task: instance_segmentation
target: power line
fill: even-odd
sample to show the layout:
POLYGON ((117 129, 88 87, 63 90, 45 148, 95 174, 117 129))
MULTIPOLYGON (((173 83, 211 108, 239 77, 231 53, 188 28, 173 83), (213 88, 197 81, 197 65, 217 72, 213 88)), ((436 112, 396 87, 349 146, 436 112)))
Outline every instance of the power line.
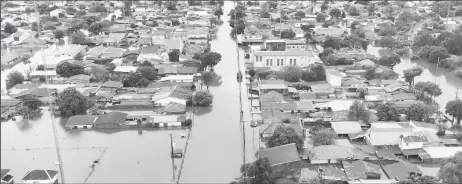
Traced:
MULTIPOLYGON (((181 162, 180 167, 178 174, 176 183, 179 184, 179 183, 181 176, 184 163, 186 155, 189 142, 189 141, 191 135, 192 129, 192 127, 194 123, 194 112, 191 112, 191 122, 192 122, 188 130, 188 132, 186 142, 184 149, 184 153, 183 153, 181 162)), ((194 111, 194 92, 192 95, 192 101, 191 99, 192 107, 192 111, 194 111)))
MULTIPOLYGON (((54 112, 53 103, 51 99, 51 92, 48 86, 49 81, 47 71, 45 71, 45 85, 47 90, 48 96, 48 101, 51 114, 51 123, 53 127, 53 134, 55 142, 56 150, 59 163, 60 174, 61 178, 63 184, 65 184, 65 178, 62 159, 61 156, 60 147, 57 133, 57 129, 55 124, 55 120, 53 112, 54 112)), ((37 16, 38 38, 34 40, 37 42, 37 40, 40 36, 41 32, 40 15, 38 10, 38 6, 36 1, 34 1, 36 16, 37 14, 37 16)), ((45 57, 43 53, 44 50, 40 50, 41 58, 44 65, 46 65, 46 61, 45 57)), ((57 43, 56 43, 54 44, 59 44, 57 43)))

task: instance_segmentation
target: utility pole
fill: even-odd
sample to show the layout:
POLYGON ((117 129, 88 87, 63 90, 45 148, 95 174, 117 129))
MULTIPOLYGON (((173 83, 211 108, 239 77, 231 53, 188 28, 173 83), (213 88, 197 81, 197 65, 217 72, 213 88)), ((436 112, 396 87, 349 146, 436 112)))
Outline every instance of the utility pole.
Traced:
POLYGON ((173 161, 174 152, 173 145, 173 141, 172 134, 170 134, 171 142, 171 157, 173 161))

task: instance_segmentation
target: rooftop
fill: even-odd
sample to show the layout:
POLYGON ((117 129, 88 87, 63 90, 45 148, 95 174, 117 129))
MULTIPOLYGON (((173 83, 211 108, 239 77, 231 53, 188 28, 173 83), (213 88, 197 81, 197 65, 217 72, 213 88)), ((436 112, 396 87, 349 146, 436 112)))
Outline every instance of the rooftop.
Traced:
POLYGON ((275 147, 258 150, 256 154, 257 158, 267 158, 270 162, 271 165, 276 165, 293 162, 301 160, 300 159, 295 142, 290 144, 288 144, 275 147))
POLYGON ((26 181, 31 180, 50 180, 54 178, 58 173, 58 171, 52 170, 34 170, 30 171, 21 179, 26 181))

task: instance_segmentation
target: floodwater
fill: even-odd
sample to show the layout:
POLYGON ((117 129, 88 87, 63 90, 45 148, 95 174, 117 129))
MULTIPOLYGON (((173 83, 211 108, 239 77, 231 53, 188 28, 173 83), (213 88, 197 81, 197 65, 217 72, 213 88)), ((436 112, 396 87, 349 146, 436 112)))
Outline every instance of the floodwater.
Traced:
MULTIPOLYGON (((1 123, 1 169, 11 169, 11 173, 18 182, 29 169, 52 169, 59 170, 53 135, 53 128, 52 123, 56 124, 63 163, 65 178, 67 183, 131 183, 174 183, 181 164, 181 159, 174 159, 173 164, 170 155, 170 134, 172 134, 176 147, 184 150, 186 139, 181 139, 180 134, 187 134, 186 130, 180 129, 174 130, 170 129, 94 131, 68 131, 64 129, 65 119, 56 118, 52 120, 47 106, 43 111, 43 115, 38 119, 32 119, 27 123, 19 119, 1 123), (95 165, 94 171, 90 172, 93 161, 99 159, 99 164, 95 165)), ((222 60, 214 69, 221 77, 222 83, 210 86, 210 90, 214 97, 213 107, 207 108, 200 108, 195 111, 194 123, 191 136, 185 157, 180 182, 185 183, 227 183, 240 176, 239 167, 243 163, 242 134, 242 125, 239 121, 240 112, 239 105, 239 93, 242 93, 244 117, 245 121, 249 120, 249 105, 246 99, 246 87, 244 83, 240 92, 236 77, 238 69, 236 47, 235 43, 229 36, 231 29, 228 23, 229 17, 223 16, 224 24, 219 28, 217 40, 211 41, 212 51, 222 54, 222 60)), ((258 148, 253 141, 258 134, 256 129, 252 129, 246 121, 245 125, 246 143, 246 162, 253 161, 255 152, 258 148)), ((233 2, 225 2, 224 11, 226 15, 233 7, 233 2)), ((241 69, 244 69, 244 60, 241 59, 241 69)))

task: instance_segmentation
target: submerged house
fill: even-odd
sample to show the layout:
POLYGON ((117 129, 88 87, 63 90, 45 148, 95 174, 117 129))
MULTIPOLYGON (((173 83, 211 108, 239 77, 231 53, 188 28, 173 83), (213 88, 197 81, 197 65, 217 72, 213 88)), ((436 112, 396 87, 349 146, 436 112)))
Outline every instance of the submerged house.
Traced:
POLYGON ((99 116, 94 125, 95 128, 122 128, 126 127, 125 123, 124 123, 126 119, 128 114, 120 112, 108 112, 110 113, 103 114, 99 116))
POLYGON ((96 121, 98 117, 98 116, 79 115, 77 115, 69 118, 65 126, 68 129, 86 129, 93 128, 94 124, 96 121))
POLYGON ((272 166, 288 163, 299 161, 301 160, 295 143, 290 143, 292 144, 288 144, 264 149, 258 150, 256 154, 257 158, 267 158, 272 166))
POLYGON ((1 169, 1 183, 4 184, 13 184, 14 182, 13 176, 9 174, 10 170, 11 169, 1 169))
POLYGON ((25 176, 22 179, 23 183, 44 183, 55 184, 59 183, 58 180, 58 171, 52 170, 32 170, 28 172, 27 172, 25 176))

